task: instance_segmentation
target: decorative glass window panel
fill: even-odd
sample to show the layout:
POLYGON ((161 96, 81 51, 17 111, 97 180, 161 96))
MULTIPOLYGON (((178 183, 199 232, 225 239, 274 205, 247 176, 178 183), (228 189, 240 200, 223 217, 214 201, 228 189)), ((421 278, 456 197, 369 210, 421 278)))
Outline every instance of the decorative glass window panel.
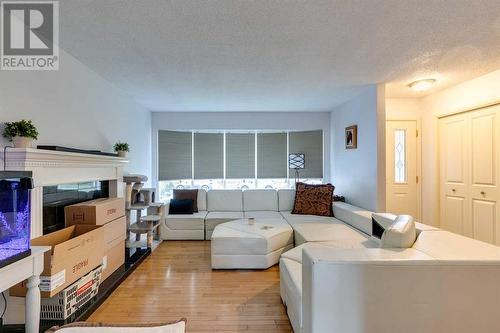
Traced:
POLYGON ((394 162, 395 160, 395 183, 406 183, 406 131, 402 129, 398 129, 394 131, 395 139, 394 149, 395 157, 394 162))

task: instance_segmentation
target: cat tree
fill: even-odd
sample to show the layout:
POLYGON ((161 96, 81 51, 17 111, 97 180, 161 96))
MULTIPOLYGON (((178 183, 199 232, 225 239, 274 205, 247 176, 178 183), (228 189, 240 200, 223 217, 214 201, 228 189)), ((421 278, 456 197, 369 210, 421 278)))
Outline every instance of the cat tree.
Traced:
POLYGON ((161 203, 155 202, 156 193, 156 189, 152 188, 144 188, 144 183, 149 179, 143 175, 127 175, 122 177, 126 185, 126 194, 125 199, 126 207, 127 235, 126 248, 142 248, 146 247, 154 251, 162 241, 159 227, 160 223, 164 222, 166 214, 165 204, 161 203), (135 219, 132 222, 132 215, 135 215, 135 219), (147 215, 142 215, 145 210, 147 215), (142 239, 144 234, 147 239, 142 239), (133 239, 132 234, 136 237, 133 239))

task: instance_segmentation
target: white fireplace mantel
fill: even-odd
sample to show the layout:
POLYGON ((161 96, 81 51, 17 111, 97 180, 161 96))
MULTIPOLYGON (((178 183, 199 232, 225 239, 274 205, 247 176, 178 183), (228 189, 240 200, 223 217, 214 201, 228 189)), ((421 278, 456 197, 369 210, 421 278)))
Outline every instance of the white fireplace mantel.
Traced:
POLYGON ((42 235, 43 229, 43 187, 45 186, 92 181, 110 180, 109 187, 111 197, 123 197, 123 168, 129 161, 119 157, 89 154, 55 151, 29 148, 25 149, 15 148, 7 148, 5 160, 3 150, 0 154, 1 164, 2 169, 20 171, 31 171, 33 175, 34 187, 31 197, 32 201, 31 228, 31 234, 32 238, 42 235))

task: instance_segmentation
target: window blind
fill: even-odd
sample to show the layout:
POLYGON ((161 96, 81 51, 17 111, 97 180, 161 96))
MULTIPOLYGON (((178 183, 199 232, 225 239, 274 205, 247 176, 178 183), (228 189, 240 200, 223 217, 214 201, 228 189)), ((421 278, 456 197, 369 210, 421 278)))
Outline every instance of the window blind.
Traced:
POLYGON ((305 154, 305 168, 300 170, 299 170, 301 178, 323 178, 323 130, 318 130, 314 131, 289 132, 289 153, 300 153, 305 154))
POLYGON ((258 178, 287 178, 287 137, 286 133, 257 133, 257 172, 258 178))
POLYGON ((169 180, 189 179, 192 178, 192 136, 191 132, 165 131, 161 129, 158 133, 158 176, 160 181, 169 180))
POLYGON ((194 133, 194 179, 219 179, 224 177, 223 170, 223 133, 194 133))
POLYGON ((251 133, 226 133, 226 178, 236 179, 241 178, 255 178, 255 134, 251 133))

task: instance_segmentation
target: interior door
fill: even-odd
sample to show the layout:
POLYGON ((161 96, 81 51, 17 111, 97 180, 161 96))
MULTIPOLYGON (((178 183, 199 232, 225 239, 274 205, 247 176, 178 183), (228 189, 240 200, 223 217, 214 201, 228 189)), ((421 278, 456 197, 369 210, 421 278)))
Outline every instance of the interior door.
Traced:
POLYGON ((459 114, 459 115, 447 117, 440 120, 440 204, 440 226, 444 229, 456 233, 468 236, 473 238, 473 230, 470 215, 470 211, 468 202, 469 194, 468 183, 469 185, 469 145, 470 141, 468 115, 466 114, 459 114))
POLYGON ((471 213, 473 238, 495 244, 500 244, 500 225, 498 201, 499 196, 498 177, 498 134, 497 132, 500 127, 499 113, 500 107, 497 106, 484 109, 470 113, 471 147, 471 156, 470 160, 471 176, 470 197, 471 213))
POLYGON ((417 125, 416 121, 386 121, 386 201, 387 211, 396 214, 409 214, 420 220, 419 208, 417 167, 418 163, 417 130, 417 125))

